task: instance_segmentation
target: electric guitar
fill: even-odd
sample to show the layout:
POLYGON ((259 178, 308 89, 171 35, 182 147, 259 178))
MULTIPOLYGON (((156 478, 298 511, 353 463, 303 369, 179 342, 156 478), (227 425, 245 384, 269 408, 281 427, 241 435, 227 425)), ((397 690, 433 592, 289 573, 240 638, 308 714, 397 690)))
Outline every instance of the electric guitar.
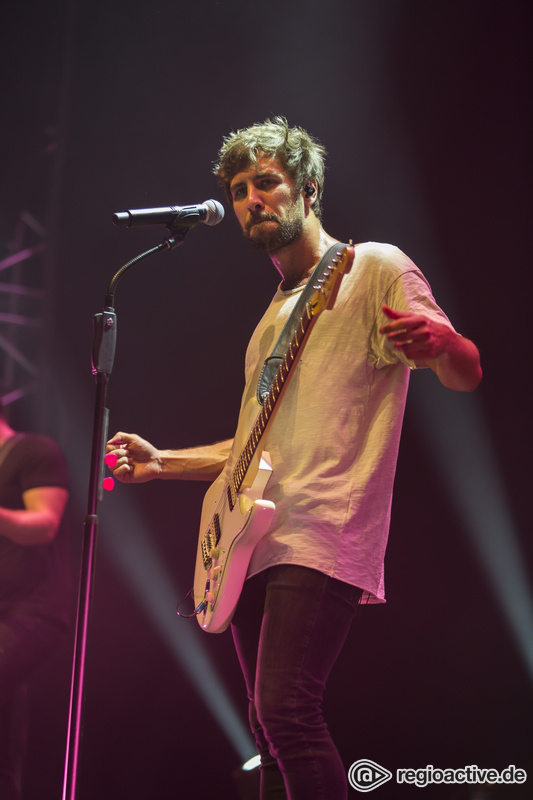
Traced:
POLYGON ((272 471, 269 454, 263 451, 263 442, 313 326, 322 311, 333 307, 343 275, 350 270, 354 257, 354 247, 350 244, 341 249, 319 278, 313 294, 298 322, 292 339, 262 405, 252 396, 243 412, 234 441, 232 453, 240 453, 234 462, 234 468, 229 478, 220 477, 215 480, 207 492, 203 501, 193 589, 194 614, 203 631, 219 634, 228 627, 236 607, 254 548, 269 528, 275 505, 262 497, 272 471))

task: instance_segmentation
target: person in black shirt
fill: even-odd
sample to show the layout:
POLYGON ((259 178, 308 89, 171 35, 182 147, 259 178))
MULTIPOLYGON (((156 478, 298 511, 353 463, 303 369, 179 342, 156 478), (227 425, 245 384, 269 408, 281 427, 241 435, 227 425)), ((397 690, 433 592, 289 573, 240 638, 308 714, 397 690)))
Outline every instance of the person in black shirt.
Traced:
POLYGON ((68 497, 68 477, 64 456, 55 442, 43 435, 16 433, 8 424, 0 406, 0 797, 4 800, 17 800, 20 795, 12 749, 12 725, 13 705, 18 689, 23 686, 46 657, 62 640, 68 629, 68 582, 66 572, 61 562, 58 532, 68 497))

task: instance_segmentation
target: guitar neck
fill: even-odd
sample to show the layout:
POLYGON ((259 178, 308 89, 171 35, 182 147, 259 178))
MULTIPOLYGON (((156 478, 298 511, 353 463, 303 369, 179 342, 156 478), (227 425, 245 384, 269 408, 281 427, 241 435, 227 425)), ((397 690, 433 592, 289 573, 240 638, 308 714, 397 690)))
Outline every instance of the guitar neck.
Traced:
POLYGON ((292 338, 273 380, 268 393, 264 397, 262 407, 255 420, 245 445, 238 458, 228 485, 229 505, 233 506, 236 496, 243 484, 246 474, 273 417, 283 391, 287 384, 294 366, 300 355, 314 323, 322 311, 333 307, 343 275, 351 269, 354 257, 354 246, 350 243, 339 252, 323 273, 310 300, 305 306, 303 313, 298 322, 292 338))
POLYGON ((292 369, 311 329, 312 323, 316 318, 313 314, 311 303, 307 303, 305 308, 305 312, 299 321, 291 341, 276 373, 268 393, 263 399, 263 403, 244 446, 237 461, 231 477, 231 484, 237 493, 242 486, 246 473, 272 418, 284 387, 287 383, 292 369))

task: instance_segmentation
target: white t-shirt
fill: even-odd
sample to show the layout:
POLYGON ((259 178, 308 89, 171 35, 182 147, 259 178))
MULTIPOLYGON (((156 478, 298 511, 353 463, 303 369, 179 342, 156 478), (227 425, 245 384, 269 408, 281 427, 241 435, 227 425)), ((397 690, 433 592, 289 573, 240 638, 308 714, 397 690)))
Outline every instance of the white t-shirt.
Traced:
MULTIPOLYGON (((410 369, 416 366, 398 354, 378 329, 388 321, 381 309, 383 303, 399 310, 421 313, 450 324, 435 302, 428 283, 412 261, 394 246, 367 242, 356 246, 352 270, 344 277, 333 309, 320 314, 263 444, 272 461, 273 472, 263 496, 277 505, 271 526, 252 554, 248 577, 279 563, 304 565, 364 589, 363 602, 385 602, 383 566, 389 527, 393 484, 410 369)), ((241 412, 255 392, 263 362, 270 354, 303 287, 287 292, 278 290, 252 336, 246 353, 245 384, 241 412)), ((233 469, 231 458, 226 470, 233 469)))

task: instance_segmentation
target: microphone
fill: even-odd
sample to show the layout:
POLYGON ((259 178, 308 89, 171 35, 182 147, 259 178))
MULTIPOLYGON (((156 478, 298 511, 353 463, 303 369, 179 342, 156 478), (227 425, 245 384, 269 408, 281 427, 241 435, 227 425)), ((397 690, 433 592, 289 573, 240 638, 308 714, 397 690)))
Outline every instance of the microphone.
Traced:
POLYGON ((224 217, 224 208, 218 201, 211 199, 201 204, 185 206, 171 206, 158 208, 138 209, 115 213, 112 218, 115 225, 129 227, 141 225, 164 225, 171 231, 177 227, 189 229, 202 222, 210 226, 218 224, 224 217))

